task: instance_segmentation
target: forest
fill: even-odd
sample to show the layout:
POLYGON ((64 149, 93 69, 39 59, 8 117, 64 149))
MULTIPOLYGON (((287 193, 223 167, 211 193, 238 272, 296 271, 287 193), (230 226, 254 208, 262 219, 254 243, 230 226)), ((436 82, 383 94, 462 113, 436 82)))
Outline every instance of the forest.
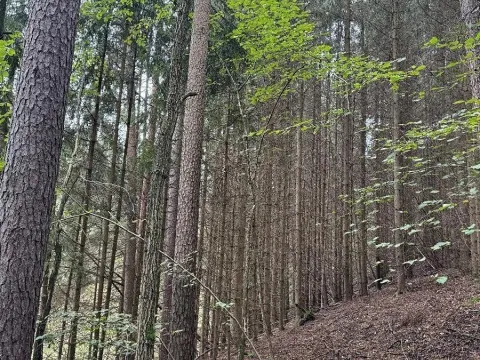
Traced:
POLYGON ((328 359, 480 359, 480 137, 480 1, 473 0, 0 0, 0 360, 65 360, 328 359), (308 337, 317 345, 288 353, 292 340, 306 343, 308 337), (392 321, 372 329, 397 311, 403 312, 398 327, 392 321), (420 349, 416 338, 432 342, 420 349), (383 344, 378 331, 388 333, 383 344))

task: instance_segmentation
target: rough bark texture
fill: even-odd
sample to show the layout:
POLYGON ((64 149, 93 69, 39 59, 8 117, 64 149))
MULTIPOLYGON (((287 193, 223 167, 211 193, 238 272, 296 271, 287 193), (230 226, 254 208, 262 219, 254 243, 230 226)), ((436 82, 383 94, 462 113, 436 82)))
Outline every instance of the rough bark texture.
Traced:
MULTIPOLYGON (((8 124, 7 119, 4 119, 4 121, 0 123, 0 158, 3 156, 5 148, 5 136, 7 135, 8 131, 8 124)), ((4 39, 5 25, 6 9, 7 1, 5 0, 0 0, 0 39, 4 39)), ((2 116, 5 109, 2 109, 2 116)))
MULTIPOLYGON (((187 85, 187 92, 196 92, 196 96, 188 98, 185 105, 185 119, 180 179, 175 259, 187 270, 192 273, 196 273, 197 230, 198 226, 201 162, 204 116, 207 60, 209 28, 210 0, 196 0, 195 3, 187 85)), ((172 331, 183 330, 172 335, 171 346, 171 352, 174 359, 190 360, 195 358, 197 317, 196 310, 196 284, 189 274, 178 267, 173 279, 173 302, 172 331)))
POLYGON ((191 7, 191 0, 179 1, 177 7, 178 17, 174 45, 172 49, 171 65, 169 77, 169 92, 167 100, 167 119, 161 123, 156 144, 156 156, 151 188, 150 201, 148 205, 149 221, 149 233, 146 240, 139 301, 138 328, 138 342, 136 354, 138 360, 148 360, 153 358, 155 343, 155 318, 158 302, 159 294, 161 263, 162 257, 160 252, 163 243, 166 200, 170 162, 170 156, 173 135, 177 118, 179 105, 183 94, 180 93, 181 87, 182 57, 188 33, 188 14, 191 7))
MULTIPOLYGON (((480 32, 480 5, 478 0, 460 0, 462 17, 467 27, 467 35, 470 37, 474 37, 479 30, 480 32)), ((476 56, 470 63, 470 67, 471 73, 470 80, 472 91, 473 96, 478 99, 480 98, 480 49, 478 46, 474 51, 476 56)))
MULTIPOLYGON (((176 224, 178 209, 178 193, 180 173, 180 159, 182 144, 183 118, 177 124, 173 140, 175 144, 173 145, 171 158, 172 164, 170 171, 169 182, 166 220, 165 233, 165 239, 164 250, 168 256, 174 259, 176 234, 176 224)), ((170 341, 170 325, 172 301, 172 275, 173 263, 168 261, 167 269, 164 273, 162 312, 161 323, 165 329, 162 333, 161 337, 162 339, 159 351, 160 359, 168 359, 168 349, 170 341)))
POLYGON ((31 1, 30 17, 25 32, 25 47, 21 73, 18 82, 10 135, 7 150, 7 162, 0 184, 0 280, 0 358, 7 360, 29 360, 33 339, 45 254, 49 231, 55 184, 57 179, 68 88, 72 64, 74 39, 80 1, 46 0, 31 1))
MULTIPOLYGON (((477 0, 460 0, 462 17, 467 27, 467 36, 471 37, 475 37, 478 31, 480 31, 480 5, 477 0)), ((470 77, 470 84, 473 98, 480 99, 480 47, 476 47, 473 51, 475 55, 469 63, 470 77)), ((471 254, 472 272, 473 276, 477 277, 479 276, 480 250, 480 235, 478 232, 470 235, 471 247, 470 245, 471 254)), ((469 203, 470 224, 479 224, 479 198, 473 198, 469 203)), ((473 154, 474 158, 472 161, 475 165, 478 161, 478 152, 473 154)))

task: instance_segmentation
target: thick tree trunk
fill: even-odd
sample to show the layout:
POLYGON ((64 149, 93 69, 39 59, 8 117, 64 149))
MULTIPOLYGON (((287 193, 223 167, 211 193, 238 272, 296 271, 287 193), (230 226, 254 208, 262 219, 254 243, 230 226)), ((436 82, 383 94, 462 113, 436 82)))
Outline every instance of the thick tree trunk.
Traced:
POLYGON ((25 44, 21 75, 18 82, 12 120, 12 128, 7 147, 7 163, 0 181, 0 296, 0 358, 7 360, 25 360, 30 359, 40 292, 45 254, 50 227, 50 219, 58 171, 68 88, 72 64, 75 33, 80 1, 39 0, 31 3, 30 15, 25 32, 25 44))
MULTIPOLYGON (((58 208, 55 217, 57 221, 52 228, 53 236, 55 240, 53 241, 54 247, 53 251, 55 255, 53 268, 50 274, 47 266, 44 277, 44 284, 42 288, 42 302, 38 317, 37 326, 35 334, 35 338, 42 338, 35 343, 32 358, 34 360, 41 360, 43 357, 43 335, 45 335, 48 319, 50 314, 54 291, 62 258, 62 248, 61 237, 62 229, 59 220, 63 218, 66 205, 70 196, 70 190, 64 190, 60 199, 58 208)), ((78 131, 75 140, 73 151, 69 162, 69 166, 62 183, 62 189, 67 189, 69 183, 72 188, 78 179, 78 175, 72 180, 74 171, 78 172, 78 152, 80 144, 81 131, 78 131)), ((77 117, 77 128, 80 129, 80 117, 77 115, 82 104, 82 100, 86 77, 85 72, 81 79, 75 111, 72 121, 77 117)))
MULTIPOLYGON (((7 3, 7 0, 0 0, 0 40, 5 38, 4 34, 5 30, 5 23, 7 3)), ((5 147, 5 137, 8 132, 8 122, 5 118, 0 124, 0 158, 1 160, 4 153, 5 147)), ((3 116, 3 112, 6 111, 5 107, 3 106, 1 107, 2 113, 3 116)))
MULTIPOLYGON (((177 238, 175 254, 175 259, 190 273, 196 273, 197 232, 198 227, 201 163, 204 116, 206 92, 206 77, 209 31, 210 0, 195 0, 187 86, 187 91, 196 93, 196 96, 188 98, 185 105, 185 119, 180 178, 178 215, 177 222, 177 238)), ((171 337, 171 352, 174 359, 194 360, 196 351, 196 332, 197 324, 196 301, 197 292, 195 280, 180 267, 174 272, 173 289, 173 300, 172 331, 181 330, 171 337)))

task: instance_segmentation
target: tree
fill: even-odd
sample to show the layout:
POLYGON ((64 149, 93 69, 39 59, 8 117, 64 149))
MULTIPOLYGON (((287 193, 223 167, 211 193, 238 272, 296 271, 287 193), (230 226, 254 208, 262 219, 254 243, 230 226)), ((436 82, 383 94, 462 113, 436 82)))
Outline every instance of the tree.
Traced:
MULTIPOLYGON (((404 253, 404 235, 400 230, 403 224, 402 213, 403 215, 403 188, 401 176, 401 170, 403 162, 403 155, 399 150, 394 150, 394 163, 393 167, 394 179, 394 223, 396 230, 394 233, 394 238, 396 263, 397 279, 397 293, 400 294, 405 291, 405 280, 404 253)), ((401 116, 400 111, 400 97, 398 89, 393 89, 392 109, 393 125, 393 141, 395 145, 399 144, 402 132, 401 116)), ((399 38, 400 16, 399 0, 393 0, 393 5, 392 40, 392 58, 395 61, 399 55, 399 38)), ((395 63, 396 68, 399 63, 395 63)))
POLYGON ((160 282, 165 218, 165 214, 167 203, 166 199, 171 157, 172 143, 180 105, 183 94, 180 93, 182 88, 183 53, 188 33, 188 16, 191 5, 191 0, 184 0, 177 2, 177 18, 173 46, 171 50, 171 55, 169 73, 169 86, 166 106, 167 118, 160 124, 155 146, 155 162, 148 206, 149 220, 149 232, 145 246, 145 258, 143 262, 139 304, 138 323, 138 335, 136 355, 138 359, 147 360, 153 357, 155 346, 155 317, 158 303, 160 282))
MULTIPOLYGON (((460 0, 462 17, 467 27, 467 35, 474 38, 480 28, 480 6, 477 1, 473 0, 460 0)), ((480 75, 479 77, 480 69, 480 48, 477 46, 474 51, 474 56, 470 62, 470 69, 471 71, 470 80, 473 96, 478 99, 480 99, 480 75)))
MULTIPOLYGON (((343 193, 344 197, 343 210, 342 234, 343 242, 343 257, 344 299, 348 301, 353 299, 353 270, 352 244, 353 240, 351 223, 353 219, 352 212, 353 193, 352 178, 352 168, 354 124, 353 110, 354 112, 353 97, 351 94, 351 84, 347 85, 346 108, 347 113, 344 119, 342 130, 343 130, 343 193)), ((348 58, 352 56, 351 45, 351 32, 352 12, 350 0, 345 0, 344 18, 345 44, 345 54, 348 58)))
POLYGON ((18 82, 10 135, 7 146, 7 162, 0 184, 0 278, 0 358, 5 359, 29 359, 34 333, 45 256, 50 227, 50 221, 58 171, 68 88, 73 58, 74 39, 80 1, 40 0, 32 3, 25 33, 25 47, 20 76, 18 82))
POLYGON ((190 360, 195 358, 197 317, 197 290, 190 273, 196 273, 197 232, 198 228, 201 164, 204 116, 206 93, 206 77, 209 31, 210 0, 195 0, 194 5, 194 12, 187 82, 187 92, 197 94, 185 100, 184 134, 182 149, 177 222, 177 237, 175 253, 175 259, 183 268, 177 267, 174 273, 173 284, 173 302, 172 329, 171 352, 174 359, 181 359, 190 360))

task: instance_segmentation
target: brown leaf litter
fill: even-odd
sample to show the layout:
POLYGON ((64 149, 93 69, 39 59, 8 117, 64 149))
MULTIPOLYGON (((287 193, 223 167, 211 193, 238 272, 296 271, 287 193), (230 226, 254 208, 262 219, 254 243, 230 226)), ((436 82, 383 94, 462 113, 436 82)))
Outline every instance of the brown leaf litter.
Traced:
MULTIPOLYGON (((390 286, 367 297, 359 297, 350 302, 340 304, 321 310, 315 314, 316 320, 301 327, 295 326, 292 321, 285 331, 275 331, 271 339, 274 352, 274 360, 373 359, 435 360, 439 359, 452 360, 480 359, 480 282, 451 273, 448 282, 443 285, 437 284, 432 277, 419 278, 409 282, 408 292, 396 297, 394 286, 390 286)), ((263 335, 255 345, 263 360, 272 359, 267 340, 263 335)), ((251 349, 245 359, 254 359, 251 349)), ((231 359, 236 359, 232 353, 231 359)))

